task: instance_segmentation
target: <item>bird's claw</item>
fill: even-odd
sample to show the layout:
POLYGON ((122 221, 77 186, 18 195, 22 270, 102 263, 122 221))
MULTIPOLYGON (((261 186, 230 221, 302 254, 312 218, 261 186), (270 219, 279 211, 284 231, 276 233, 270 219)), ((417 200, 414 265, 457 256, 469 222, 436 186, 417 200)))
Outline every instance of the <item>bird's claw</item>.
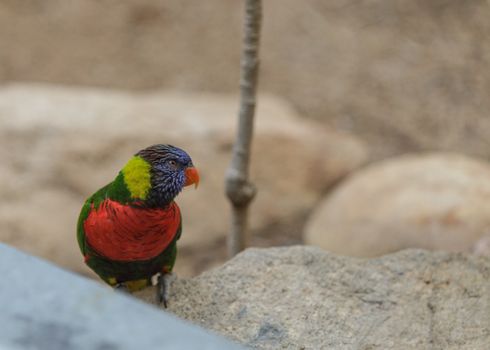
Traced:
POLYGON ((164 308, 167 308, 168 304, 168 299, 170 287, 170 285, 174 277, 175 276, 171 273, 162 273, 158 275, 157 280, 157 288, 156 299, 157 303, 162 304, 163 304, 164 308))
POLYGON ((126 293, 130 293, 128 286, 124 283, 118 283, 114 286, 114 290, 118 291, 119 292, 126 293))

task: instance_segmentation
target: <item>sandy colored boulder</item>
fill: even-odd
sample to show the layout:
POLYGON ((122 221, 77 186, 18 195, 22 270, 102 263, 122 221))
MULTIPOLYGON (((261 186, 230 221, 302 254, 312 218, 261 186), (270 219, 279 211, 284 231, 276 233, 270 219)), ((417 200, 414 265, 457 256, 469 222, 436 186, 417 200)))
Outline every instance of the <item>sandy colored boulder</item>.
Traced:
POLYGON ((323 200, 309 220, 305 232, 305 243, 319 246, 335 253, 364 257, 376 256, 406 248, 422 248, 436 250, 461 251, 470 251, 478 239, 490 231, 490 165, 486 162, 461 155, 441 154, 409 155, 395 158, 373 164, 359 171, 345 181, 333 192, 323 200))
MULTIPOLYGON (((204 252, 213 259, 216 242, 223 242, 228 226, 228 204, 224 196, 223 177, 229 160, 237 112, 237 99, 229 95, 197 94, 181 94, 170 92, 128 93, 104 90, 32 85, 11 85, 0 89, 0 136, 2 140, 0 174, 3 185, 0 189, 0 194, 4 199, 0 204, 0 239, 72 269, 85 272, 75 239, 75 227, 79 209, 86 197, 113 179, 133 153, 153 143, 170 143, 187 150, 202 175, 199 190, 186 189, 178 198, 184 216, 184 233, 180 243, 181 251, 192 257, 194 251, 204 252)), ((355 138, 324 128, 313 122, 303 120, 282 100, 264 95, 259 102, 253 158, 252 176, 260 190, 252 209, 252 229, 259 230, 280 221, 302 215, 311 208, 318 199, 321 191, 361 164, 367 156, 364 147, 355 138)), ((185 261, 179 261, 176 266, 185 269, 185 261)))
MULTIPOLYGON (((169 310, 179 316, 256 349, 451 349, 486 350, 490 341, 490 259, 449 253, 408 250, 377 259, 366 260, 337 256, 315 247, 296 246, 292 247, 247 250, 221 267, 190 279, 179 279, 174 282, 169 302, 169 310)), ((149 288, 136 295, 149 303, 154 301, 154 290, 149 288)))
POLYGON ((472 252, 478 255, 490 256, 490 234, 487 234, 483 236, 477 241, 476 242, 473 247, 472 252))

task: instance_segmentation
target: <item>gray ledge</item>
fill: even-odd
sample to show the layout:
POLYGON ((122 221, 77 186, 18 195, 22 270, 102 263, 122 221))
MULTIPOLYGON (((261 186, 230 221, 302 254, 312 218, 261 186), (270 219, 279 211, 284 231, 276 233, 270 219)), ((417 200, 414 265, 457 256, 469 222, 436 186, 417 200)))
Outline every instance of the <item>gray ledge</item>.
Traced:
POLYGON ((47 262, 20 252, 6 245, 0 243, 0 273, 2 280, 0 291, 0 349, 39 349, 62 350, 89 349, 105 350, 140 349, 242 349, 244 348, 130 297, 115 292, 90 280, 78 276, 63 270, 47 262))

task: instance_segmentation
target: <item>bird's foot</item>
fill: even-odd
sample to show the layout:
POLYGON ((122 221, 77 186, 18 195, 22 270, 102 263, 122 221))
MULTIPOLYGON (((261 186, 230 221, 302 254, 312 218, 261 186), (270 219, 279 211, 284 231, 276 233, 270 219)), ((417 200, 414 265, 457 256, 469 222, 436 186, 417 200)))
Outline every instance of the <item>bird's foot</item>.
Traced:
POLYGON ((156 302, 162 304, 167 309, 170 286, 174 279, 175 279, 175 275, 172 273, 160 273, 157 278, 157 283, 156 302))
POLYGON ((131 294, 130 293, 128 286, 124 283, 118 283, 114 286, 114 290, 127 294, 131 294))

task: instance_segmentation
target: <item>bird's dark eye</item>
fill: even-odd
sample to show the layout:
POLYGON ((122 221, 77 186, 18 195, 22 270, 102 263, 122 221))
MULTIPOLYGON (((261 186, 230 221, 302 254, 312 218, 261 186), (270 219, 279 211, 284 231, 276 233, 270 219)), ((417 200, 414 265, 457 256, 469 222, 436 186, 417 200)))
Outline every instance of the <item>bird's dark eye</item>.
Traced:
POLYGON ((177 166, 177 162, 174 160, 169 160, 168 163, 172 168, 176 168, 177 166))

